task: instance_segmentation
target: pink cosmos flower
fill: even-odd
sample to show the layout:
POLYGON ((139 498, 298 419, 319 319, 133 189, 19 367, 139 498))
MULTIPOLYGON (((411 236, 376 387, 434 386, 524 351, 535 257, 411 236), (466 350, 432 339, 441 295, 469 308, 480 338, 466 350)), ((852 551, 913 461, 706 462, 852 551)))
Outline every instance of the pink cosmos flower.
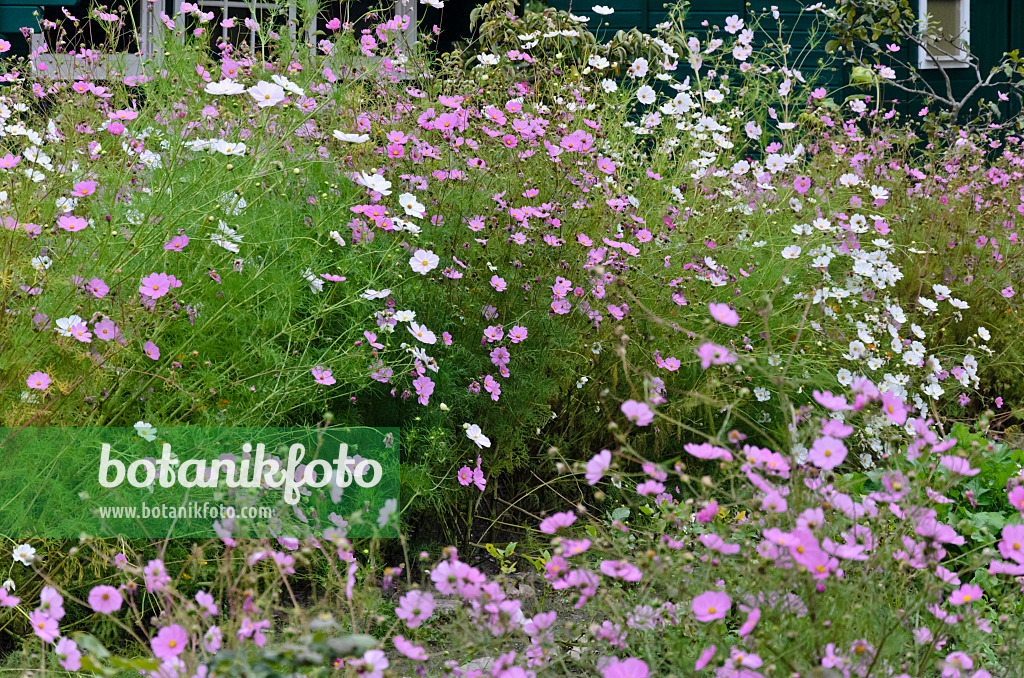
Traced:
POLYGON ((654 420, 654 413, 646 403, 640 402, 630 399, 621 404, 621 410, 628 420, 632 421, 639 426, 647 426, 654 420))
POLYGON ((99 278, 92 278, 87 284, 87 289, 97 298, 101 299, 109 292, 109 288, 103 280, 99 278))
POLYGON ((162 561, 163 560, 156 559, 150 560, 143 571, 146 590, 151 593, 164 590, 171 580, 162 561))
POLYGON ((716 646, 713 644, 704 649, 694 666, 694 671, 699 671, 706 667, 714 656, 716 651, 716 646))
POLYGON ((92 333, 88 331, 88 327, 84 321, 73 324, 68 329, 68 331, 73 338, 83 343, 91 343, 92 337, 92 333))
POLYGON ((29 620, 34 634, 45 642, 52 643, 58 637, 59 633, 58 622, 41 610, 35 610, 29 614, 29 620))
POLYGON ((965 476, 973 476, 980 473, 980 469, 971 468, 970 463, 967 459, 954 455, 944 455, 940 457, 940 464, 954 473, 965 476))
POLYGON ((60 664, 65 670, 72 672, 78 672, 81 668, 81 653, 77 646, 76 642, 65 636, 60 638, 57 642, 54 650, 60 664))
POLYGON ((698 621, 704 622, 708 622, 724 618, 731 608, 731 599, 725 592, 706 591, 695 598, 692 604, 692 610, 698 621))
POLYGON ((574 513, 570 512, 558 512, 542 521, 539 527, 541 531, 546 534, 555 534, 559 528, 571 526, 577 519, 574 513))
POLYGON ((998 545, 1000 554, 1005 558, 1011 559, 1020 564, 1024 565, 1024 525, 1007 525, 1002 529, 1001 536, 1002 538, 998 545))
POLYGON ((1001 290, 1001 293, 1004 298, 1012 298, 1015 293, 1014 289, 1012 285, 1011 285, 1001 290))
POLYGON ((114 322, 109 319, 105 319, 94 325, 93 329, 95 338, 105 341, 116 340, 120 335, 119 330, 114 322))
POLYGON ((698 444, 689 443, 684 446, 684 450, 691 455, 698 458, 707 460, 716 459, 720 459, 726 461, 733 461, 733 456, 729 450, 706 443, 698 444))
POLYGON ((151 341, 147 341, 144 345, 144 351, 148 357, 154 360, 158 360, 161 354, 159 349, 156 344, 151 341))
POLYGON ((40 595, 40 603, 39 610, 43 612, 58 622, 66 615, 63 606, 64 599, 56 589, 50 586, 44 586, 40 595))
POLYGON ((267 641, 266 635, 262 632, 271 626, 270 620, 261 620, 254 623, 249 616, 243 618, 240 629, 236 632, 236 636, 240 639, 245 638, 251 638, 254 644, 258 647, 263 647, 267 641))
POLYGON ((706 547, 712 550, 728 555, 738 554, 741 549, 740 544, 729 544, 719 535, 715 533, 708 533, 700 536, 699 541, 706 547))
POLYGON ((843 462, 847 454, 847 449, 841 440, 830 436, 823 436, 814 441, 806 459, 819 468, 831 470, 843 462))
POLYGON ((6 588, 0 587, 0 607, 16 607, 20 602, 20 598, 9 594, 6 588))
POLYGON ((603 678, 647 678, 649 675, 649 666, 643 661, 636 658, 629 658, 622 660, 614 659, 602 669, 602 674, 603 678))
POLYGON ((757 624, 761 616, 761 612, 759 608, 754 608, 749 611, 747 619, 737 632, 740 637, 744 637, 750 633, 757 624))
POLYGON ((419 626, 431 616, 435 608, 435 604, 432 594, 423 592, 419 590, 412 590, 400 598, 399 605, 395 612, 397 617, 404 620, 409 628, 415 628, 419 626))
POLYGON ((95 193, 97 183, 94 181, 83 181, 75 183, 71 194, 75 197, 86 197, 95 193))
POLYGON ((483 492, 486 488, 486 479, 482 471, 482 459, 478 457, 476 466, 473 471, 473 482, 479 491, 483 492))
POLYGON ((202 590, 196 593, 195 600, 203 610, 205 616, 217 616, 219 613, 219 609, 213 596, 202 590))
POLYGON ((429 398, 432 394, 434 390, 435 384, 430 378, 425 375, 421 375, 412 382, 418 397, 417 399, 420 405, 427 405, 429 402, 429 398))
POLYGON ((520 343, 526 339, 528 334, 528 331, 526 327, 516 325, 512 327, 509 333, 509 340, 514 344, 520 343))
POLYGON ((1017 485, 1008 492, 1009 503, 1015 508, 1023 514, 1024 514, 1024 486, 1017 485))
POLYGON ((356 673, 363 678, 382 678, 384 674, 384 670, 389 667, 389 661, 383 651, 379 650, 368 650, 361 659, 349 660, 349 665, 356 668, 356 673))
POLYGON ((76 232, 85 229, 88 225, 86 218, 68 215, 63 215, 58 218, 58 227, 69 232, 76 232))
POLYGON ((170 251, 182 251, 188 244, 190 240, 187 235, 176 235, 164 245, 163 249, 170 251))
POLYGON ((815 389, 812 394, 816 402, 831 411, 839 411, 852 409, 843 396, 838 395, 834 395, 829 391, 822 392, 815 389))
POLYGON ((722 324, 729 326, 737 326, 739 321, 738 313, 726 304, 716 303, 709 303, 709 312, 713 319, 722 324))
POLYGON ((892 422, 898 425, 903 425, 906 421, 908 412, 905 404, 900 398, 888 392, 882 393, 882 411, 892 422))
POLYGON ((187 634, 181 626, 174 624, 161 629, 156 636, 152 639, 151 644, 154 655, 161 660, 170 660, 178 656, 186 650, 188 639, 187 634))
POLYGON ((183 284, 173 276, 169 276, 164 273, 153 273, 141 279, 141 285, 139 289, 139 293, 154 300, 163 297, 173 288, 179 287, 183 284))
POLYGON ((90 592, 88 599, 90 607, 95 611, 104 614, 111 614, 120 609, 123 601, 121 594, 116 588, 106 585, 101 585, 93 588, 90 592))
POLYGON ((598 483, 606 472, 610 469, 612 455, 608 449, 602 450, 588 461, 586 467, 586 478, 589 485, 594 485, 598 483))
POLYGON ((696 518, 699 523, 706 524, 712 521, 718 515, 719 507, 717 501, 712 500, 696 514, 696 518))
POLYGON ((466 486, 470 485, 473 481, 473 470, 467 466, 463 466, 459 471, 457 476, 458 480, 461 485, 466 486))
POLYGON ((957 606, 969 603, 973 601, 983 598, 983 591, 979 585, 973 584, 965 584, 953 592, 950 596, 948 600, 951 605, 957 606))
POLYGON ((974 668, 973 661, 970 656, 963 652, 959 651, 951 653, 945 657, 942 668, 941 678, 961 678, 961 670, 970 670, 974 668))
POLYGON ((51 383, 51 379, 48 374, 40 371, 36 371, 27 378, 26 383, 29 389, 46 390, 51 383))
POLYGON ((315 382, 322 385, 331 385, 336 383, 336 379, 332 376, 332 371, 323 367, 318 365, 311 370, 311 372, 314 377, 315 382))
POLYGON ((490 283, 495 290, 499 292, 503 291, 507 288, 507 284, 505 280, 497 275, 493 275, 491 279, 490 278, 490 283))
POLYGON ((397 635, 392 639, 396 650, 406 657, 415 661, 426 661, 429 657, 423 647, 415 645, 410 641, 406 640, 402 635, 397 635))
POLYGON ((731 353, 727 348, 710 343, 705 343, 694 351, 701 360, 701 365, 702 369, 707 369, 710 365, 730 364, 736 362, 736 356, 731 353))

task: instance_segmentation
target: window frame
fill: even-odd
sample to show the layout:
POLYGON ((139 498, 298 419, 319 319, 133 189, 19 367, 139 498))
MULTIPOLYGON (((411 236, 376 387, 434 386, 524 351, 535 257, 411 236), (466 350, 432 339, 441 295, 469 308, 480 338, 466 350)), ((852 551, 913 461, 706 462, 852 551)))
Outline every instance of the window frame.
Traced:
MULTIPOLYGON (((940 55, 930 56, 924 47, 918 46, 918 70, 929 70, 965 68, 970 67, 967 50, 961 49, 959 55, 940 55)), ((956 39, 969 47, 970 43, 971 14, 970 9, 971 0, 955 0, 959 6, 959 31, 956 39)), ((929 0, 918 0, 918 14, 920 18, 920 25, 922 32, 926 26, 924 16, 928 10, 929 0)))

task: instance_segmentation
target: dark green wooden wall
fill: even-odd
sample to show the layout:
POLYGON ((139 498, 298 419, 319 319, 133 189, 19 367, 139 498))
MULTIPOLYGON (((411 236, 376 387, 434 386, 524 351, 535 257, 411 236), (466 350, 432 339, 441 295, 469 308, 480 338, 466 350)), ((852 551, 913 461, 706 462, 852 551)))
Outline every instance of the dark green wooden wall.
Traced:
MULTIPOLYGON (((792 46, 791 63, 802 64, 801 71, 806 74, 813 72, 820 60, 826 68, 822 75, 825 83, 836 87, 848 82, 848 72, 845 66, 823 50, 828 37, 812 41, 815 13, 801 13, 801 7, 812 4, 817 0, 764 0, 748 3, 741 0, 691 0, 684 24, 699 36, 707 30, 701 22, 724 27, 726 17, 736 14, 747 22, 773 5, 778 7, 781 21, 792 46)), ((1003 53, 1024 47, 1024 0, 972 0, 971 5, 971 49, 980 58, 983 74, 1001 60, 1003 53)), ((635 27, 648 32, 667 17, 664 0, 548 0, 551 6, 591 18, 587 26, 604 38, 616 30, 626 30, 635 27), (613 15, 603 16, 592 13, 592 7, 599 4, 615 8, 613 15)), ((883 99, 899 101, 896 105, 901 114, 916 115, 923 101, 889 87, 883 94, 883 99)), ((964 94, 977 79, 972 69, 947 69, 957 93, 964 94)), ((936 71, 920 71, 936 87, 942 83, 941 75, 936 71)), ((769 15, 761 26, 774 31, 777 25, 769 15)), ((1016 112, 1019 107, 1003 104, 1004 113, 1016 112)), ((994 92, 989 92, 988 99, 996 99, 994 92)), ((916 61, 916 51, 908 56, 916 61)), ((904 45, 905 55, 912 49, 904 45)))

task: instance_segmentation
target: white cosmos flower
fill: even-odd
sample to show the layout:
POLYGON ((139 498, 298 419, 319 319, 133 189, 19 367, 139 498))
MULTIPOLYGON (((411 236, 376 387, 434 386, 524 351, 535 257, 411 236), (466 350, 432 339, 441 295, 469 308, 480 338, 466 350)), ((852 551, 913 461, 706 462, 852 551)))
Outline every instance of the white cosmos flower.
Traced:
POLYGON ((229 142, 222 139, 217 139, 212 149, 225 155, 244 156, 247 149, 246 144, 239 142, 229 142))
POLYGON ((319 293, 324 288, 324 280, 312 272, 311 269, 307 268, 302 275, 309 283, 311 292, 315 294, 319 293))
POLYGON ((445 4, 443 0, 421 0, 421 3, 438 9, 443 9, 445 4))
POLYGON ((430 250, 417 249, 410 261, 410 265, 415 272, 425 275, 439 265, 439 257, 430 250))
POLYGON ((140 437, 150 442, 156 439, 157 430, 149 424, 143 421, 139 421, 133 426, 140 437))
POLYGON ((391 182, 385 179, 382 175, 376 174, 371 175, 364 172, 359 172, 359 183, 368 188, 379 193, 384 196, 391 195, 391 182))
POLYGON ((219 220, 218 225, 218 232, 211 233, 211 240, 216 244, 231 252, 235 253, 239 253, 239 243, 241 243, 244 236, 238 234, 236 230, 229 227, 223 220, 219 220))
POLYGON ((977 331, 980 338, 984 341, 990 341, 991 335, 988 329, 984 327, 979 327, 977 331))
POLYGON ((30 566, 34 560, 36 551, 33 547, 28 544, 21 544, 14 549, 13 554, 13 559, 26 566, 30 566))
POLYGON ((72 315, 65 318, 61 318, 56 321, 56 330, 60 336, 68 337, 72 336, 70 329, 73 326, 83 321, 83 319, 76 315, 72 315))
POLYGON ((399 203, 404 209, 407 216, 418 218, 423 218, 425 215, 425 205, 418 201, 414 194, 410 193, 404 193, 399 196, 399 203))
POLYGON ((369 135, 365 134, 356 134, 344 133, 338 130, 333 130, 333 137, 340 141, 352 143, 364 143, 370 139, 369 135))
POLYGON ((280 75, 272 75, 272 80, 283 89, 299 96, 305 96, 305 93, 303 89, 299 87, 294 83, 280 75))
POLYGON ((500 62, 500 57, 496 55, 487 53, 484 53, 477 56, 479 62, 484 65, 496 65, 500 62))
POLYGON ((938 307, 937 303, 934 301, 923 297, 919 297, 918 302, 927 310, 931 312, 937 311, 938 307))
POLYGON ((636 94, 637 98, 641 103, 650 104, 654 102, 656 97, 654 89, 647 85, 643 85, 638 89, 636 94))
POLYGON ((373 300, 377 300, 386 298, 391 294, 392 290, 388 289, 381 290, 367 289, 364 293, 360 295, 362 299, 373 300))
POLYGON ((394 313, 394 317, 397 321, 402 322, 408 322, 414 320, 416 315, 415 311, 409 310, 402 310, 394 313))
POLYGON ((213 82, 207 83, 204 89, 205 92, 212 95, 236 95, 246 92, 245 86, 231 79, 225 79, 218 82, 213 82))
POLYGON ((430 345, 436 344, 436 335, 424 326, 410 320, 408 328, 409 332, 421 342, 430 345))
POLYGON ((593 13, 600 15, 605 16, 613 14, 615 10, 611 7, 600 5, 595 5, 592 9, 593 13))
POLYGON ((787 259, 795 259, 799 257, 802 251, 800 246, 796 245, 792 245, 787 247, 782 250, 782 256, 787 259))
POLYGON ((464 427, 467 437, 475 443, 481 448, 491 446, 490 440, 483 434, 481 429, 478 425, 465 423, 464 427))

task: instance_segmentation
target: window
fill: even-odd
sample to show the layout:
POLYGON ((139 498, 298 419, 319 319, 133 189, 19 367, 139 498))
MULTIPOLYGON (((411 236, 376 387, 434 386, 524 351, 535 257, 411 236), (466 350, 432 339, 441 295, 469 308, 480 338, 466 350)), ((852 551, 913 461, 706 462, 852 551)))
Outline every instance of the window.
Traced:
POLYGON ((951 68, 963 68, 969 66, 967 59, 967 46, 970 40, 970 0, 919 0, 918 6, 922 32, 937 33, 941 36, 938 40, 930 41, 929 48, 919 47, 918 67, 922 69, 951 68), (926 24, 925 15, 929 15, 930 19, 926 24))

